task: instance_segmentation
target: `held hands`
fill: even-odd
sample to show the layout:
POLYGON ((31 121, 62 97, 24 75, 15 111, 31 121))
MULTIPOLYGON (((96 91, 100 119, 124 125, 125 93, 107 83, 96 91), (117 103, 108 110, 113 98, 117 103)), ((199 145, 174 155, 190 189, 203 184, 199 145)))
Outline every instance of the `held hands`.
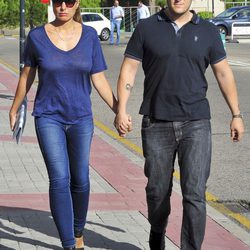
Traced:
POLYGON ((114 125, 117 130, 119 134, 119 136, 123 137, 127 136, 125 135, 132 130, 132 120, 131 116, 125 113, 124 114, 118 113, 116 116, 114 121, 114 125))
POLYGON ((244 126, 242 118, 233 118, 230 125, 231 133, 231 138, 233 142, 239 142, 242 138, 244 131, 244 126))

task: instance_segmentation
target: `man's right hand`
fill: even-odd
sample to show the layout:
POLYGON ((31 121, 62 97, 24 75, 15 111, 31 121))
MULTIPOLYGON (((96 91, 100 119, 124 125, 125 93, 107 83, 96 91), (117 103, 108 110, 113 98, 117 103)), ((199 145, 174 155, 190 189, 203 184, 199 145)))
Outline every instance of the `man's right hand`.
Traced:
POLYGON ((129 114, 123 113, 125 114, 118 113, 115 118, 114 123, 114 125, 118 132, 121 137, 125 137, 127 133, 131 131, 132 129, 132 118, 129 114))

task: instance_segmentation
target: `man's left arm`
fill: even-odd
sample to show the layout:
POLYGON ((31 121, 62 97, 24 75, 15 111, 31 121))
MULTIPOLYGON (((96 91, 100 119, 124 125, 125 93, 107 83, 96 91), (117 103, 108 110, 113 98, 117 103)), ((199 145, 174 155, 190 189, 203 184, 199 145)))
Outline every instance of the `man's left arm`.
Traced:
POLYGON ((221 91, 231 111, 232 115, 232 120, 230 125, 231 133, 231 139, 234 141, 240 141, 243 135, 244 131, 244 126, 239 106, 238 95, 235 81, 233 73, 226 59, 223 59, 223 60, 215 64, 211 65, 212 68, 215 76, 219 85, 221 91))

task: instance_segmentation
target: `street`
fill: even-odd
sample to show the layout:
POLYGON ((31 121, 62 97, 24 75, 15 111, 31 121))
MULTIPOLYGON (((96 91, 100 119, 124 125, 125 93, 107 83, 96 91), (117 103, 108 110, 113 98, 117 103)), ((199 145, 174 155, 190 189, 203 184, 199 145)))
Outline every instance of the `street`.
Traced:
MULTIPOLYGON (((241 225, 248 230, 250 230, 250 165, 250 110, 250 100, 249 96, 250 90, 250 43, 227 43, 226 47, 229 62, 233 70, 237 82, 241 109, 244 116, 245 128, 245 135, 243 139, 240 143, 232 143, 230 140, 230 130, 229 130, 231 115, 229 110, 224 100, 210 68, 207 70, 208 90, 208 98, 210 102, 212 117, 213 152, 211 174, 207 185, 208 197, 208 202, 221 210, 220 203, 234 213, 242 215, 241 225)), ((135 85, 129 101, 128 113, 132 114, 133 122, 133 131, 125 138, 130 142, 125 145, 130 151, 136 151, 139 157, 142 157, 140 149, 141 148, 140 133, 141 117, 138 113, 142 98, 143 88, 143 72, 141 67, 138 72, 135 85)), ((123 55, 126 45, 127 37, 123 37, 123 42, 121 46, 110 46, 107 42, 102 44, 108 67, 106 74, 115 93, 116 93, 116 83, 118 76, 121 63, 123 59, 123 55)), ((0 37, 0 63, 4 63, 6 67, 18 70, 19 44, 18 39, 14 37, 0 37)), ((93 90, 92 98, 94 115, 98 125, 102 123, 104 132, 113 131, 110 135, 116 134, 113 124, 114 114, 105 106, 95 90, 93 90)), ((178 172, 178 166, 176 162, 176 169, 178 172)), ((123 144, 123 139, 118 141, 123 144)), ((175 181, 178 182, 178 175, 175 181)))

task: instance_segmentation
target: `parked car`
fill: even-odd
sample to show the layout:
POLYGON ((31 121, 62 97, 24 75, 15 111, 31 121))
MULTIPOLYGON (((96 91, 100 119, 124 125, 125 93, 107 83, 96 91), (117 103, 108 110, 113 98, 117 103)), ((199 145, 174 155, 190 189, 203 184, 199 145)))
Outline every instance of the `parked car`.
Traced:
POLYGON ((231 31, 232 25, 234 22, 250 22, 250 6, 236 6, 226 10, 220 14, 213 18, 208 20, 217 26, 220 32, 224 33, 227 35, 231 35, 231 31))
POLYGON ((96 30, 99 37, 101 41, 106 41, 109 39, 110 35, 110 29, 111 31, 110 24, 110 20, 100 13, 87 12, 83 12, 81 13, 82 19, 84 24, 92 27, 96 30))

